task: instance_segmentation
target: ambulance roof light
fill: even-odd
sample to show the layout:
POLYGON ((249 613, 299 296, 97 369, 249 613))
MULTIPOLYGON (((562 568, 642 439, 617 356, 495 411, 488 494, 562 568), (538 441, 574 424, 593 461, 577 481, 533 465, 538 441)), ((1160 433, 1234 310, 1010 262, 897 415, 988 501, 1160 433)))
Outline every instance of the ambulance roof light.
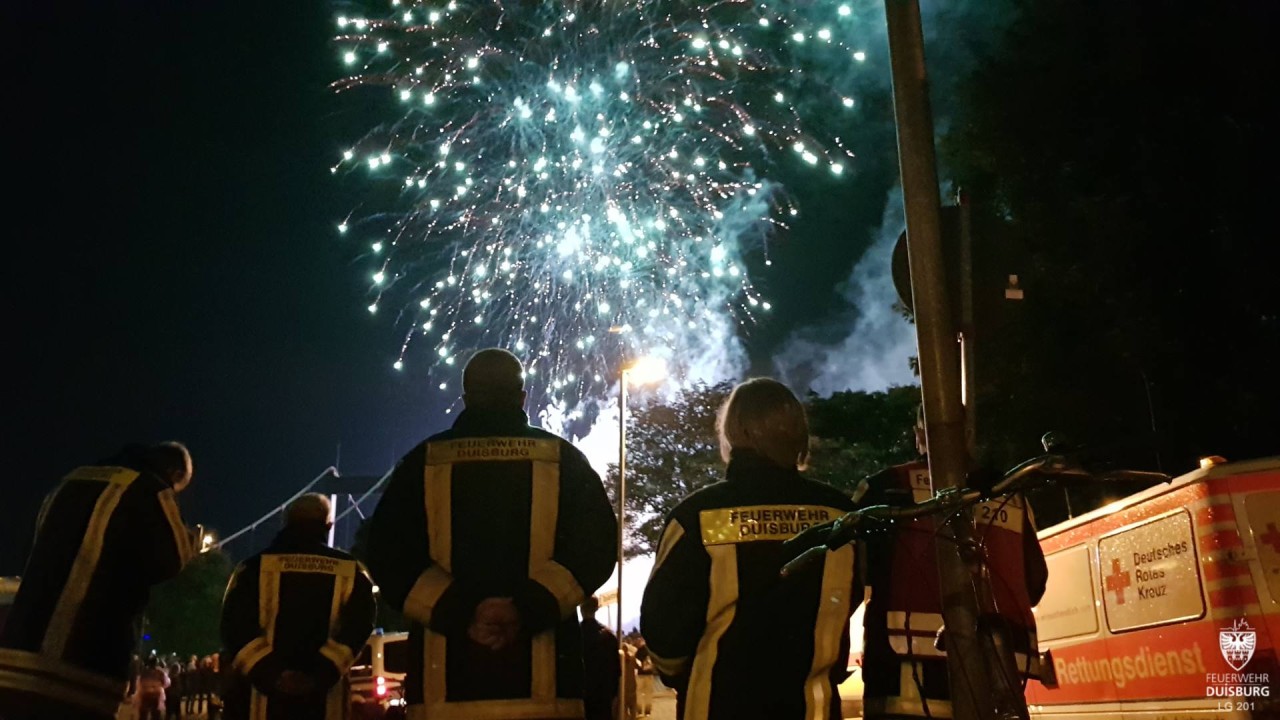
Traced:
POLYGON ((1199 467, 1202 469, 1208 469, 1214 466, 1227 463, 1227 461, 1224 457, 1216 455, 1211 455, 1209 456, 1201 457, 1199 460, 1199 467))

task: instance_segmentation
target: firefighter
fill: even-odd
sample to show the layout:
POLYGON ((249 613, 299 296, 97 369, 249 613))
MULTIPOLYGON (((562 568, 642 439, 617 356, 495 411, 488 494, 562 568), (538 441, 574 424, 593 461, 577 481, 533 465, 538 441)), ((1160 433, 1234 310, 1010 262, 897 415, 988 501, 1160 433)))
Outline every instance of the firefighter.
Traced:
POLYGON ((464 408, 451 429, 428 438, 400 459, 370 524, 368 562, 385 598, 411 621, 410 663, 404 685, 409 717, 430 719, 583 718, 583 664, 577 606, 610 576, 615 561, 617 524, 600 480, 581 452, 559 437, 529 425, 524 410, 523 370, 518 358, 502 349, 485 349, 473 355, 463 371, 464 408))
POLYGON ((326 496, 312 493, 300 496, 286 508, 285 526, 267 549, 238 566, 230 579, 223 604, 221 623, 224 662, 229 664, 225 686, 225 716, 230 720, 339 720, 347 718, 350 705, 347 677, 351 665, 369 638, 375 619, 374 585, 362 565, 347 553, 328 547, 327 540, 332 524, 332 509, 326 496))
POLYGON ((655 668, 665 683, 677 690, 678 716, 683 719, 833 720, 842 716, 837 686, 848 676, 849 618, 861 592, 852 545, 827 554, 825 562, 781 581, 782 542, 810 527, 830 522, 855 508, 853 502, 837 489, 800 476, 808 457, 808 424, 802 404, 784 384, 758 377, 736 386, 719 414, 718 425, 722 458, 727 462, 726 479, 695 492, 680 503, 667 519, 641 609, 641 631, 655 668))
MULTIPOLYGON (((943 628, 942 604, 935 555, 936 520, 927 517, 909 521, 884 535, 877 535, 866 541, 867 580, 872 592, 864 618, 863 678, 864 682, 864 717, 870 720, 926 717, 951 718, 950 693, 943 628)), ((988 502, 974 507, 975 536, 982 544, 999 618, 990 618, 1006 629, 1021 676, 1038 677, 1039 661, 1032 607, 1040 601, 1047 579, 1047 568, 1036 534, 1031 507, 1020 494, 988 502)), ((861 505, 911 505, 931 497, 923 407, 915 424, 916 447, 921 457, 915 461, 891 467, 863 481, 861 505)))
POLYGON ((193 538, 181 519, 175 496, 189 485, 192 477, 191 455, 182 443, 168 442, 148 447, 130 445, 105 462, 72 470, 45 500, 38 518, 35 540, 22 581, 0 639, 0 716, 10 720, 29 718, 114 719, 129 683, 131 659, 139 638, 141 615, 148 602, 150 586, 176 576, 192 554, 193 538))

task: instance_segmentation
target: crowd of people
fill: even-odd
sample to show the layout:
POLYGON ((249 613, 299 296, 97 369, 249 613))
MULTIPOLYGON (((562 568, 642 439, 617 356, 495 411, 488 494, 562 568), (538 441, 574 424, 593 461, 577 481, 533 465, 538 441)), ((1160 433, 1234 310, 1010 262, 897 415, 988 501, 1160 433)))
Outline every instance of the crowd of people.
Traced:
MULTIPOLYGON (((810 449, 805 409, 791 389, 773 379, 755 378, 736 385, 717 418, 725 478, 689 495, 668 515, 642 602, 639 635, 619 639, 595 620, 594 593, 614 571, 619 525, 600 478, 573 443, 529 424, 525 411, 524 369, 515 355, 497 348, 477 352, 463 369, 463 409, 450 429, 422 441, 397 462, 368 526, 367 566, 326 544, 333 509, 322 495, 303 495, 287 507, 284 528, 268 547, 236 567, 227 589, 221 617, 223 649, 214 667, 228 720, 334 720, 348 717, 347 673, 375 626, 375 593, 410 621, 408 667, 402 690, 409 718, 583 720, 617 717, 619 703, 644 711, 642 680, 656 676, 675 691, 681 720, 841 718, 840 684, 847 676, 850 615, 871 588, 864 641, 865 718, 949 717, 945 653, 930 522, 922 519, 860 555, 851 544, 827 553, 825 561, 783 580, 784 541, 859 507, 849 494, 802 476, 810 449)), ((191 456, 182 444, 129 447, 117 457, 72 471, 45 502, 25 577, 0 638, 0 719, 103 720, 115 717, 130 678, 130 653, 150 586, 176 575, 193 550, 174 497, 192 481, 191 456)), ((1019 499, 983 530, 992 573, 1008 581, 997 599, 1027 677, 1036 674, 1032 606, 1043 591, 1045 573, 1029 511, 1019 499)), ((169 673, 155 657, 135 680, 142 717, 174 716, 168 696, 208 703, 213 693, 199 668, 169 673)), ((926 464, 895 467, 868 481, 868 494, 884 504, 917 502, 929 486, 926 464)))
POLYGON ((220 675, 219 656, 215 654, 202 657, 191 655, 185 661, 175 653, 163 654, 154 653, 144 658, 134 655, 134 671, 127 695, 127 701, 139 720, 178 720, 202 716, 215 720, 220 713, 220 675))

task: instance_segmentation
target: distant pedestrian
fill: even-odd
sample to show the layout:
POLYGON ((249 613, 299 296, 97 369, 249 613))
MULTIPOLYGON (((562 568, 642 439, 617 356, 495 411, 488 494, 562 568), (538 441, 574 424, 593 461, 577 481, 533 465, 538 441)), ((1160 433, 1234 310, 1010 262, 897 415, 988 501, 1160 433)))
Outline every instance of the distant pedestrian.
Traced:
POLYGON ((184 698, 185 712, 190 715, 196 713, 196 705, 200 691, 200 660, 198 656, 192 654, 184 667, 185 682, 184 687, 184 698))
POLYGON ((828 554, 823 565, 781 581, 782 543, 810 526, 832 521, 855 508, 845 493, 800 475, 808 457, 808 425, 803 406, 785 384, 759 377, 734 387, 717 421, 726 478, 686 497, 668 516, 642 602, 641 628, 653 666, 677 692, 678 711, 682 720, 834 720, 842 716, 837 686, 847 675, 845 665, 849 644, 848 624, 854 605, 862 596, 852 545, 828 554))
POLYGON ((181 710, 186 680, 181 663, 175 658, 168 667, 170 685, 165 696, 165 720, 181 720, 181 710))
POLYGON ((581 629, 583 644, 583 660, 586 671, 584 689, 585 720, 608 720, 616 716, 613 711, 619 688, 621 665, 618 640, 614 632, 602 625, 595 616, 599 608, 598 597, 588 596, 581 605, 582 622, 581 629))
POLYGON ((230 580, 222 611, 221 632, 227 669, 224 715, 231 720, 344 720, 350 709, 348 671, 372 632, 375 619, 374 585, 361 564, 348 554, 326 545, 332 522, 332 509, 327 496, 307 493, 287 507, 285 527, 266 550, 240 564, 230 580))
POLYGON ((483 349, 472 357, 463 371, 463 409, 451 429, 429 438, 400 459, 370 524, 368 559, 384 598, 411 622, 408 674, 403 683, 410 717, 581 719, 582 715, 582 639, 576 610, 579 604, 608 578, 616 559, 617 523, 599 477, 579 450, 555 435, 529 425, 524 409, 523 368, 515 355, 499 349, 483 349))
POLYGON ((139 679, 139 688, 137 705, 140 720, 163 720, 166 703, 166 690, 171 684, 170 678, 155 656, 151 656, 144 662, 144 666, 139 679))
POLYGON ((45 500, 38 519, 36 537, 21 584, 0 637, 0 715, 8 720, 55 717, 61 719, 114 718, 131 679, 131 659, 142 611, 147 605, 150 587, 177 575, 192 553, 192 539, 181 519, 175 497, 192 479, 191 456, 182 444, 170 442, 148 447, 130 446, 103 462, 71 471, 45 500))

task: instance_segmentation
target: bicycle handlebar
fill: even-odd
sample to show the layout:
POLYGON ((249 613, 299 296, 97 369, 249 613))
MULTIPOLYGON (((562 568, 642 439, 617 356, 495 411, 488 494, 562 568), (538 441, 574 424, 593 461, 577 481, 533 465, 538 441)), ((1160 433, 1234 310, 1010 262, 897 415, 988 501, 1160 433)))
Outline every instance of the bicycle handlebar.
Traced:
POLYGON ((796 573, 821 559, 828 551, 835 550, 866 534, 866 523, 871 522, 913 519, 944 511, 965 508, 984 501, 1050 484, 1066 481, 1101 482, 1124 480, 1159 480, 1167 482, 1172 478, 1161 473, 1130 471, 1091 472, 1079 463, 1062 454, 1047 453, 1021 463, 1007 472, 987 490, 972 488, 946 488, 924 502, 902 507, 882 505, 872 506, 850 512, 833 522, 810 529, 784 542, 783 546, 797 553, 779 572, 784 578, 796 573), (825 534, 825 538, 814 543, 816 538, 825 534))

